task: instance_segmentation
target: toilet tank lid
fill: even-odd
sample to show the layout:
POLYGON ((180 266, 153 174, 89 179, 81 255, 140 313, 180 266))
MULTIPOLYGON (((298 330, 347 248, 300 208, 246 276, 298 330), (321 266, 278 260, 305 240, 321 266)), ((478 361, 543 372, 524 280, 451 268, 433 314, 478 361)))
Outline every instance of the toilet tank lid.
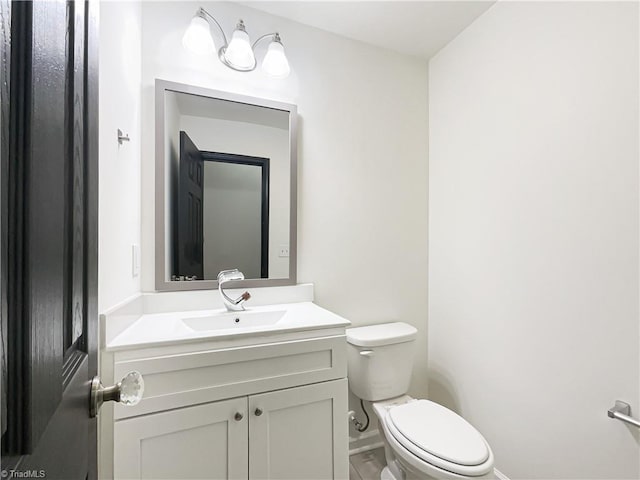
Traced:
POLYGON ((353 345, 364 347, 372 347, 407 342, 414 340, 417 334, 417 329, 411 325, 401 322, 387 323, 346 329, 347 342, 353 345))

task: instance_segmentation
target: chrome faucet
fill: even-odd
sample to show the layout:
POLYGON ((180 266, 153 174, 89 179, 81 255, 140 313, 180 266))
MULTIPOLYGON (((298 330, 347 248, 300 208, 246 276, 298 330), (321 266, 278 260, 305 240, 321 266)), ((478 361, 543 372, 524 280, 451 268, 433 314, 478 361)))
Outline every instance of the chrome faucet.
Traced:
POLYGON ((218 283, 218 288, 223 300, 224 304, 228 311, 240 311, 244 310, 243 303, 251 298, 251 296, 247 290, 238 297, 239 298, 233 299, 231 298, 224 292, 223 285, 230 281, 237 281, 244 280, 244 274, 237 269, 230 270, 224 270, 220 272, 217 277, 218 283))

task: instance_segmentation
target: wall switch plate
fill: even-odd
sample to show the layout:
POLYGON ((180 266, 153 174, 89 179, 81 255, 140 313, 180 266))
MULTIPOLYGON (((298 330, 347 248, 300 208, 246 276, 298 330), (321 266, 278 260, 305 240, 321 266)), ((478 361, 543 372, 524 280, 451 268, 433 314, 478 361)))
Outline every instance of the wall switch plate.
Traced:
POLYGON ((289 257, 289 245, 280 245, 279 249, 279 253, 278 256, 281 257, 289 257))
POLYGON ((140 248, 138 244, 132 244, 132 275, 133 277, 137 277, 140 273, 140 248))

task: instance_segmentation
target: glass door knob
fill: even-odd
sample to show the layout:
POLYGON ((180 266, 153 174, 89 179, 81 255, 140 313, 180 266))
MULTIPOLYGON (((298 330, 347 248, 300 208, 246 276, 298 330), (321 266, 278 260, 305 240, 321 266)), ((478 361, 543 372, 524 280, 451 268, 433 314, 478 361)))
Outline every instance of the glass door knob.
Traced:
POLYGON ((107 387, 103 386, 98 376, 94 377, 91 383, 90 406, 90 417, 92 418, 96 416, 102 404, 107 401, 113 401, 121 403, 124 405, 131 406, 137 405, 142 399, 144 391, 144 381, 142 375, 137 371, 133 371, 126 374, 122 380, 113 386, 107 387))

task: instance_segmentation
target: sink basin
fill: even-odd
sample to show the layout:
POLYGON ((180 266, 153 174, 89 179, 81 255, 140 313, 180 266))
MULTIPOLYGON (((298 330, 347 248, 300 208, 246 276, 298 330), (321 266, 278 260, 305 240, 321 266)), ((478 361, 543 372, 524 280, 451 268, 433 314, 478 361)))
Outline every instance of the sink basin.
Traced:
POLYGON ((249 311, 229 312, 206 316, 183 318, 182 323, 194 331, 208 331, 251 328, 276 325, 284 316, 286 312, 284 309, 279 311, 261 311, 253 312, 249 311))
POLYGON ((212 310, 163 312, 142 314, 107 344, 107 350, 121 350, 137 347, 206 340, 211 341, 223 340, 228 343, 236 340, 244 345, 251 336, 256 335, 256 342, 264 343, 269 335, 297 335, 297 332, 333 328, 343 328, 350 324, 347 320, 310 302, 251 306, 244 311, 231 312, 221 309, 212 310))

